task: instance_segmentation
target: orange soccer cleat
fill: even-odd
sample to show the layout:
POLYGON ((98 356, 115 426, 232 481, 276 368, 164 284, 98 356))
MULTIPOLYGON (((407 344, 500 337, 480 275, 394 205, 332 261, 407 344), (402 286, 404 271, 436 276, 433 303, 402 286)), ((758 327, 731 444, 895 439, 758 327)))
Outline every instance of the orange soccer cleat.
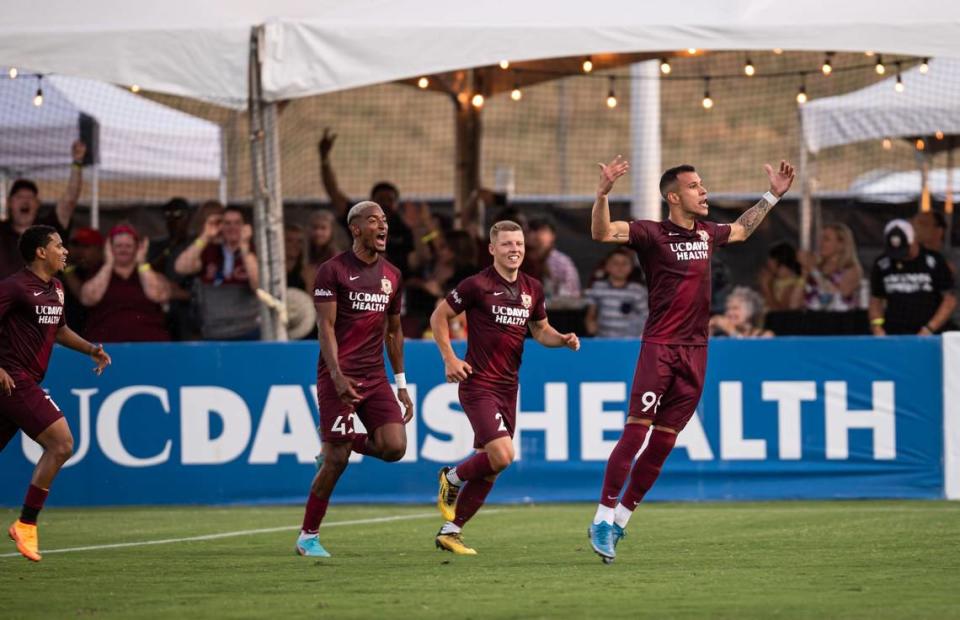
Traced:
POLYGON ((42 559, 39 550, 37 528, 36 524, 30 524, 24 523, 18 519, 10 527, 8 531, 9 536, 16 544, 18 550, 23 556, 32 561, 38 562, 42 559))

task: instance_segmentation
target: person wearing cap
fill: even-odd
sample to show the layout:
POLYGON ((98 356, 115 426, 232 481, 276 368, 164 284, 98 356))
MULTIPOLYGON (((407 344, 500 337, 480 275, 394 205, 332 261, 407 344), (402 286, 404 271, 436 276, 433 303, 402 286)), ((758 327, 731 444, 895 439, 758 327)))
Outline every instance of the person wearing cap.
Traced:
POLYGON ((874 335, 910 334, 933 335, 950 327, 949 318, 957 304, 954 289, 954 278, 942 255, 924 248, 918 243, 913 226, 906 220, 896 219, 889 222, 884 229, 885 251, 874 263, 871 274, 871 296, 869 308, 870 327, 874 335))
POLYGON ((17 179, 12 183, 8 196, 8 219, 0 222, 0 280, 19 270, 25 266, 18 249, 18 238, 28 228, 36 224, 53 226, 63 239, 67 239, 72 225, 72 219, 82 187, 82 169, 87 146, 79 140, 73 143, 71 147, 72 166, 69 179, 63 195, 58 201, 54 210, 39 217, 40 203, 38 185, 29 179, 17 179))
POLYGON ((580 278, 576 266, 570 256, 556 249, 557 228, 555 223, 550 217, 538 217, 530 220, 526 237, 527 249, 526 259, 521 270, 542 280, 547 303, 556 298, 579 298, 581 294, 580 278))
POLYGON ((66 319, 69 327, 78 333, 84 333, 87 309, 80 301, 80 292, 84 283, 99 271, 103 263, 103 255, 104 237, 98 230, 88 227, 80 227, 75 229, 68 243, 69 252, 67 265, 62 273, 62 280, 65 291, 65 307, 66 319))
POLYGON ((163 275, 153 270, 146 258, 149 250, 149 240, 141 237, 134 228, 127 224, 119 224, 111 229, 104 247, 104 261, 101 269, 80 288, 80 302, 89 309, 84 332, 87 338, 99 342, 138 342, 171 340, 162 305, 170 299, 170 283, 163 275))
POLYGON ((177 257, 189 247, 192 241, 190 233, 191 214, 191 206, 185 198, 176 197, 169 200, 162 208, 167 230, 167 237, 150 241, 148 261, 153 270, 164 275, 170 283, 171 292, 167 315, 171 339, 178 341, 199 338, 199 328, 192 307, 193 298, 191 294, 194 277, 181 275, 175 271, 174 266, 177 257))

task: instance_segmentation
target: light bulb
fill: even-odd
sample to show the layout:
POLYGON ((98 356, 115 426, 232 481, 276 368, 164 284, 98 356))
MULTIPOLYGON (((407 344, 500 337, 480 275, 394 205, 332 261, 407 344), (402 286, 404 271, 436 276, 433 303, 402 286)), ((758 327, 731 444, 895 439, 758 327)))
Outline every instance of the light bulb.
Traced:
POLYGON ((755 74, 755 68, 750 59, 747 59, 746 63, 744 66, 744 72, 746 76, 751 77, 755 74))
POLYGON ((921 151, 925 150, 925 141, 921 138, 920 138, 916 140, 915 145, 916 150, 921 151))
POLYGON ((801 87, 799 91, 796 96, 797 103, 801 105, 807 102, 808 98, 804 88, 801 87))
POLYGON ((484 104, 484 96, 478 92, 477 94, 473 95, 471 102, 475 108, 481 108, 484 104))
POLYGON ((772 50, 774 54, 779 55, 783 54, 783 49, 781 48, 775 48, 772 50))
POLYGON ((522 92, 518 86, 515 86, 511 92, 510 96, 513 101, 517 101, 521 100, 522 96, 522 92))
POLYGON ((937 140, 943 140, 944 138, 944 132, 939 130, 935 132, 935 136, 937 140))
POLYGON ((667 59, 661 59, 660 70, 662 74, 667 75, 671 73, 672 69, 670 64, 667 59))
POLYGON ((714 103, 712 99, 709 94, 710 93, 705 93, 702 101, 702 105, 704 109, 710 109, 713 107, 714 103))
POLYGON ((894 88, 896 92, 900 93, 904 92, 904 85, 901 76, 898 72, 895 83, 894 88))
POLYGON ((33 99, 33 106, 39 107, 43 105, 43 93, 41 88, 38 88, 35 95, 33 99))
POLYGON ((501 60, 499 63, 500 68, 504 70, 508 69, 511 63, 507 60, 501 60))
POLYGON ((877 61, 875 66, 875 70, 878 75, 884 75, 886 71, 885 65, 884 65, 882 60, 882 56, 878 56, 877 61))
POLYGON ((608 94, 606 101, 607 108, 615 108, 617 105, 617 99, 612 90, 608 94))
POLYGON ((18 71, 16 67, 10 67, 8 73, 10 79, 16 79, 18 75, 18 71))
POLYGON ((884 138, 882 142, 882 148, 885 150, 891 150, 892 148, 892 141, 888 138, 884 138))
POLYGON ((875 54, 875 52, 870 50, 864 52, 867 57, 873 57, 875 54))
POLYGON ((828 56, 824 61, 821 68, 823 75, 828 76, 832 74, 832 65, 831 60, 828 56))
POLYGON ((424 76, 419 78, 417 83, 418 87, 422 89, 426 89, 429 85, 429 79, 424 76))
POLYGON ((694 55, 697 53, 698 49, 696 48, 689 48, 688 47, 687 52, 690 55, 694 55))
POLYGON ((592 61, 589 57, 583 61, 582 65, 582 69, 584 73, 590 73, 593 69, 593 65, 592 61))
POLYGON ((135 84, 134 84, 130 86, 130 91, 135 94, 140 92, 141 89, 139 85, 135 84))
POLYGON ((929 58, 923 58, 919 66, 919 72, 924 75, 928 73, 929 69, 929 58))

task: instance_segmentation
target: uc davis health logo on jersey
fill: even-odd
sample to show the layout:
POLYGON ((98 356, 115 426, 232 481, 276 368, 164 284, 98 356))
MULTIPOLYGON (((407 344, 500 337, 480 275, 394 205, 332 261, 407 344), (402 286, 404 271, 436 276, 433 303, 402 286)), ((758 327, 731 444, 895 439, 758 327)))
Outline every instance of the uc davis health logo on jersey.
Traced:
POLYGON ((58 299, 59 302, 62 306, 65 302, 64 293, 63 289, 59 288, 56 288, 56 292, 58 299))
POLYGON ((381 279, 381 289, 383 293, 389 295, 392 291, 392 282, 387 278, 385 277, 381 279))
POLYGON ((530 309, 532 303, 532 298, 529 294, 523 293, 521 296, 521 302, 524 308, 530 309))
POLYGON ((698 234, 702 242, 708 242, 710 237, 709 238, 709 233, 705 230, 699 230, 698 234))

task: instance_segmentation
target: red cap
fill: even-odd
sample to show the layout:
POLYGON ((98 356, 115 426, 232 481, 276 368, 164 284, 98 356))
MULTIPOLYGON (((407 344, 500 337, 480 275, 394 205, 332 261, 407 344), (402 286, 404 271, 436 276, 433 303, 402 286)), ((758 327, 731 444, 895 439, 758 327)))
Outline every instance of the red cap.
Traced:
POLYGON ((71 239, 72 243, 79 245, 96 246, 100 246, 104 244, 104 239, 101 233, 95 229, 87 227, 81 227, 76 229, 71 239))
POLYGON ((134 237, 135 240, 139 240, 139 236, 136 230, 130 224, 118 224, 111 228, 108 234, 108 236, 111 240, 118 235, 124 234, 128 234, 134 237))

